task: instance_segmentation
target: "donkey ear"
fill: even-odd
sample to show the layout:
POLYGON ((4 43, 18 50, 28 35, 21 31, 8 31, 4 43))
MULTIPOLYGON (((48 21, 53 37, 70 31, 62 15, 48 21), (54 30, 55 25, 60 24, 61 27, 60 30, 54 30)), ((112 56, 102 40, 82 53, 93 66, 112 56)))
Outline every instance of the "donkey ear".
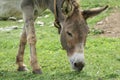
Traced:
POLYGON ((61 8, 64 15, 68 16, 69 14, 73 12, 73 6, 70 0, 64 0, 63 5, 62 3, 62 8, 61 8))
POLYGON ((99 8, 89 9, 91 10, 86 10, 82 11, 82 15, 83 15, 85 19, 89 19, 87 18, 95 16, 97 15, 108 8, 108 4, 107 6, 99 8))

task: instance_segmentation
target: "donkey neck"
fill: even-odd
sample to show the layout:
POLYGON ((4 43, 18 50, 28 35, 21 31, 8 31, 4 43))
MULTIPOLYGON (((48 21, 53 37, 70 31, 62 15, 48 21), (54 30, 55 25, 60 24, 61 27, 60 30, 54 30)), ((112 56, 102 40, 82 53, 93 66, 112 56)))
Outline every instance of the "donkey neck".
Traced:
POLYGON ((34 0, 34 4, 36 4, 34 6, 35 8, 38 12, 39 13, 43 12, 45 9, 49 9, 54 15, 58 15, 57 16, 57 20, 60 22, 62 22, 64 20, 64 16, 61 9, 62 5, 64 1, 65 0, 56 0, 56 4, 57 5, 55 7, 54 3, 55 0, 34 0), (56 7, 56 14, 55 13, 54 6, 55 8, 56 7))
POLYGON ((61 9, 62 5, 64 1, 65 0, 47 0, 51 2, 52 3, 49 3, 48 9, 50 9, 52 13, 56 16, 58 21, 61 22, 64 20, 64 16, 61 9), (56 1, 56 3, 53 2, 56 1), (56 6, 56 11, 55 9, 56 6))

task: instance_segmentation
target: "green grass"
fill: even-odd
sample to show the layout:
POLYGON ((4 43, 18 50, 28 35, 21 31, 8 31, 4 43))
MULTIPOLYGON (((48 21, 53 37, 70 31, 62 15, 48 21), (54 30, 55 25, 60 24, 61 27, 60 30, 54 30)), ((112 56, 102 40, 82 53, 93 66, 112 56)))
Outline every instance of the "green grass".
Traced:
POLYGON ((107 5, 109 5, 110 9, 116 7, 120 7, 119 3, 120 5, 120 1, 118 0, 85 0, 87 1, 81 0, 80 2, 81 6, 85 9, 89 9, 89 8, 102 6, 107 5))
MULTIPOLYGON (((17 65, 15 64, 15 60, 18 48, 19 42, 20 32, 21 34, 22 29, 18 29, 11 31, 4 32, 0 31, 0 80, 120 80, 120 38, 99 37, 98 37, 90 35, 88 36, 86 45, 85 50, 85 59, 86 65, 83 71, 79 72, 76 72, 71 69, 66 53, 62 48, 59 39, 59 34, 57 34, 57 29, 52 26, 51 25, 51 24, 54 20, 53 15, 48 12, 50 11, 47 12, 50 17, 46 19, 43 14, 42 18, 36 20, 40 20, 46 23, 43 27, 36 25, 35 24, 37 36, 37 55, 39 64, 42 66, 43 74, 41 75, 35 75, 31 73, 31 69, 29 60, 29 54, 30 56, 29 50, 29 46, 27 45, 26 47, 24 59, 25 59, 25 63, 27 66, 29 70, 28 72, 17 72, 17 65)), ((115 1, 109 0, 102 0, 104 1, 96 0, 81 0, 82 2, 81 6, 84 8, 90 7, 89 8, 108 4, 112 6, 112 7, 119 6, 120 2, 119 0, 113 0, 115 1)), ((109 14, 111 10, 110 8, 108 11, 103 13, 97 17, 88 20, 88 22, 91 27, 98 21, 99 21, 109 14)), ((23 24, 17 22, 9 21, 0 21, 0 28, 5 27, 12 26, 12 25, 21 27, 23 24)))

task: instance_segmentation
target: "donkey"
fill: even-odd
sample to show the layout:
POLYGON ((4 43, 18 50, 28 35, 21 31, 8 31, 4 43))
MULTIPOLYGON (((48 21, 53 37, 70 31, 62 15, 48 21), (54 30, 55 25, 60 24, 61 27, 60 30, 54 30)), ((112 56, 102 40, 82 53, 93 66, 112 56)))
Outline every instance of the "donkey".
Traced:
POLYGON ((24 51, 27 41, 30 47, 30 57, 33 73, 37 74, 41 74, 43 72, 38 64, 38 63, 36 55, 36 37, 35 33, 34 22, 37 17, 39 13, 43 12, 45 9, 49 9, 55 16, 55 23, 54 21, 55 27, 57 27, 60 34, 60 39, 62 47, 66 50, 67 54, 68 58, 69 56, 70 63, 73 69, 77 71, 81 71, 83 68, 85 64, 84 57, 84 47, 86 42, 86 38, 89 31, 86 20, 90 17, 94 16, 100 13, 105 10, 108 6, 103 7, 89 10, 83 10, 85 11, 80 10, 78 3, 77 4, 76 0, 22 0, 21 5, 22 12, 23 14, 23 18, 25 23, 24 25, 22 35, 21 33, 20 43, 17 56, 16 57, 16 62, 18 65, 18 71, 26 71, 27 69, 24 63, 23 62, 24 51))

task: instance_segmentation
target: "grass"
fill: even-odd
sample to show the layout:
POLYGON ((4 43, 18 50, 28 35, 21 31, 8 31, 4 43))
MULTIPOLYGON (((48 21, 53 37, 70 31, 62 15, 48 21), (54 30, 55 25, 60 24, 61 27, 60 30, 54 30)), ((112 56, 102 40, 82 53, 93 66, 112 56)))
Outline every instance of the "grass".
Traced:
MULTIPOLYGON (((15 60, 18 48, 20 34, 22 30, 21 28, 16 29, 16 30, 4 32, 0 30, 0 80, 120 80, 120 48, 119 50, 120 44, 120 38, 99 37, 98 37, 91 35, 88 36, 86 45, 85 50, 85 59, 86 65, 83 71, 79 72, 76 72, 71 69, 68 60, 66 53, 63 49, 62 51, 61 45, 59 40, 59 36, 57 33, 57 29, 52 26, 51 21, 53 21, 54 20, 53 15, 48 12, 49 18, 45 18, 43 14, 40 19, 36 19, 39 20, 43 21, 45 25, 43 26, 35 25, 36 29, 38 43, 37 41, 37 55, 39 64, 42 66, 43 74, 41 75, 35 75, 31 73, 31 69, 29 61, 29 48, 28 44, 26 47, 24 60, 29 70, 28 72, 18 72, 16 71, 17 67, 15 63, 15 60)), ((81 5, 83 8, 99 6, 108 4, 112 7, 114 7, 120 4, 119 0, 113 0, 115 1, 109 0, 102 0, 104 1, 96 0, 89 0, 85 1, 83 0, 81 5)), ((98 21, 102 19, 109 14, 110 10, 110 8, 108 11, 103 13, 97 17, 88 20, 89 25, 92 26, 98 21)), ((21 27, 24 23, 20 23, 11 21, 0 21, 0 27, 17 26, 21 27)))

